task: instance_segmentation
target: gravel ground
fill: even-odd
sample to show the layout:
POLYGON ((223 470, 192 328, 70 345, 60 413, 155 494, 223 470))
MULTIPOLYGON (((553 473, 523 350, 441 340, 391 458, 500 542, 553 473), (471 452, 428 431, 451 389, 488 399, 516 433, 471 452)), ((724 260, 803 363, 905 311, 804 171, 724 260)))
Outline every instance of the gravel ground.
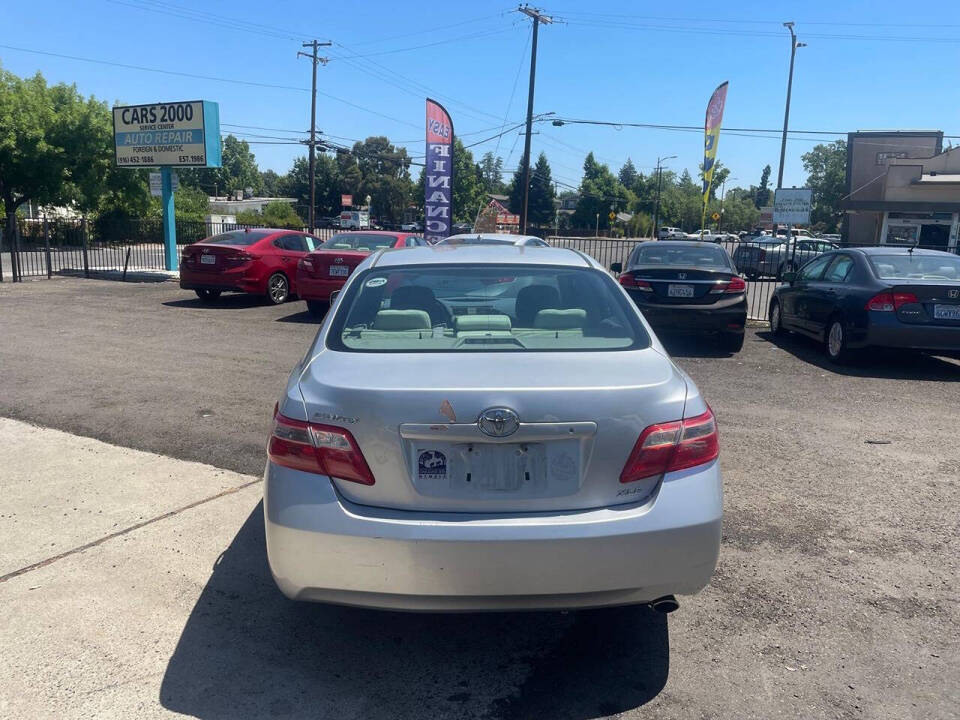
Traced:
MULTIPOLYGON (((813 344, 795 337, 775 342, 761 329, 749 332, 743 352, 729 357, 691 340, 668 342, 677 362, 696 380, 721 422, 726 513, 720 564, 712 585, 667 619, 640 608, 585 613, 475 616, 410 616, 288 604, 273 588, 263 565, 260 510, 217 529, 224 549, 168 661, 159 698, 163 708, 202 717, 287 716, 295 717, 624 718, 939 718, 960 717, 960 615, 958 585, 960 446, 956 441, 960 372, 957 361, 905 354, 871 353, 861 365, 842 369, 827 364, 813 344)), ((203 306, 174 285, 58 279, 0 286, 0 414, 119 444, 250 474, 260 473, 269 414, 290 367, 304 351, 316 328, 300 302, 272 308, 250 298, 227 296, 214 306, 203 306)))

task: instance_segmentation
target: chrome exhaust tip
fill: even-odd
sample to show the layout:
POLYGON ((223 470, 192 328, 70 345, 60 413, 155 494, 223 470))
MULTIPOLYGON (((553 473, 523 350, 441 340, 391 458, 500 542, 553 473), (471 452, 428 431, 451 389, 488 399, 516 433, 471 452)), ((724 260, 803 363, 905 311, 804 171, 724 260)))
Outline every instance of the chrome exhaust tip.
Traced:
POLYGON ((674 595, 668 595, 656 599, 650 602, 649 605, 653 610, 660 613, 667 614, 674 612, 679 608, 679 603, 674 595))

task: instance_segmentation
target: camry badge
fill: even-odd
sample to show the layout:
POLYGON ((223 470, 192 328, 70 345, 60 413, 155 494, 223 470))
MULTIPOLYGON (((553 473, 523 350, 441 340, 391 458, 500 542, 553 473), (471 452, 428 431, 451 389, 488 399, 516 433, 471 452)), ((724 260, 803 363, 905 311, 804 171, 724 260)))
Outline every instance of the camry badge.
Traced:
POLYGON ((513 411, 507 408, 498 407, 485 410, 480 415, 478 421, 478 425, 481 431, 485 434, 492 437, 505 437, 511 435, 517 431, 520 423, 518 415, 513 411))

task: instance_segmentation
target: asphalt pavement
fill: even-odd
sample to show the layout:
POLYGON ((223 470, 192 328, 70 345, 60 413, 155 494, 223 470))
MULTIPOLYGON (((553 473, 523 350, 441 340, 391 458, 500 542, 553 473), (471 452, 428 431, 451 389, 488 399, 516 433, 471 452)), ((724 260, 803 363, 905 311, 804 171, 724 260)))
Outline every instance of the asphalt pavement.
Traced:
POLYGON ((19 422, 0 424, 0 478, 7 497, 0 523, 5 539, 0 596, 6 610, 0 625, 0 715, 7 717, 144 717, 180 713, 203 718, 276 717, 359 718, 947 718, 960 716, 960 610, 957 599, 960 455, 954 420, 960 400, 960 363, 945 358, 874 352, 855 367, 832 367, 814 344, 797 337, 774 341, 762 328, 750 330, 743 351, 732 356, 694 340, 666 340, 676 360, 697 382, 720 420, 726 511, 720 564, 712 584, 667 618, 642 608, 563 614, 407 615, 288 603, 274 587, 265 564, 259 484, 270 412, 290 370, 317 330, 300 301, 273 308, 252 297, 228 296, 207 307, 172 283, 125 283, 63 278, 0 286, 0 416, 67 431, 69 437, 19 422))

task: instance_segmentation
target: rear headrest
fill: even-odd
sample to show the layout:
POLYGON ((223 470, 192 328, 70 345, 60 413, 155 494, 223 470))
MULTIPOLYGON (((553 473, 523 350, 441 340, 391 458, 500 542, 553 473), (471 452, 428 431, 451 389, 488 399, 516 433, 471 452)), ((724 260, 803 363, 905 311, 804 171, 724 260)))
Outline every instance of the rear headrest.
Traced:
POLYGON ((460 315, 455 318, 455 329, 458 331, 511 331, 511 321, 509 316, 500 314, 493 314, 491 315, 460 315))
POLYGON ((430 318, 427 312, 422 310, 381 310, 376 313, 372 329, 379 330, 397 331, 406 330, 431 330, 430 318))
POLYGON ((558 307, 560 303, 560 297, 557 289, 548 285, 537 284, 524 287, 518 292, 515 307, 515 312, 518 326, 525 327, 531 327, 538 312, 545 309, 558 307))
POLYGON ((353 249, 353 248, 350 244, 346 243, 336 243, 332 245, 331 244, 331 248, 342 249, 353 249))
POLYGON ((578 308, 572 308, 570 309, 548 309, 539 311, 536 316, 534 324, 534 328, 556 330, 584 328, 587 315, 586 310, 578 308))

